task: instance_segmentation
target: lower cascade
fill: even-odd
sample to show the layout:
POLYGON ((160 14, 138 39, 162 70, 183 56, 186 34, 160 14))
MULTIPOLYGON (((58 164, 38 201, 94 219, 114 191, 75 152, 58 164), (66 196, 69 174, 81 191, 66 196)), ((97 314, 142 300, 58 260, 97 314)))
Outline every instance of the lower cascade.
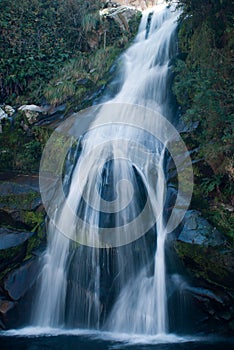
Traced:
MULTIPOLYGON (((170 87, 172 75, 171 62, 176 53, 177 46, 176 36, 178 12, 163 5, 159 5, 154 8, 143 12, 138 34, 133 44, 120 58, 121 68, 121 81, 112 81, 112 97, 106 94, 105 103, 96 107, 96 121, 104 111, 109 110, 108 122, 92 129, 80 137, 76 145, 72 146, 66 160, 66 173, 63 179, 63 187, 66 194, 66 200, 56 204, 48 225, 48 245, 41 262, 42 268, 39 276, 32 315, 31 324, 42 327, 87 328, 104 330, 114 332, 153 335, 170 333, 176 329, 177 306, 180 297, 171 275, 175 274, 174 268, 168 269, 166 262, 168 239, 166 225, 170 212, 165 209, 170 201, 166 169, 170 157, 163 143, 150 135, 143 129, 135 129, 130 122, 134 116, 135 108, 128 108, 133 105, 142 111, 150 109, 162 115, 172 123, 176 123, 174 102, 170 87), (126 241, 118 236, 118 227, 124 227, 122 234, 129 234, 137 238, 126 241), (112 119, 111 110, 115 104, 118 111, 120 124, 112 119), (146 206, 147 212, 141 221, 133 219, 139 216, 146 206), (106 243, 98 246, 101 229, 106 243), (77 224, 77 218, 81 218, 86 225, 77 224), (143 229, 145 235, 137 236, 137 231, 143 229), (115 243, 108 237, 114 234, 115 243), (80 244, 81 240, 85 243, 86 238, 89 244, 80 244), (78 230, 81 239, 76 239, 78 230), (154 225, 143 225, 155 221, 154 225), (137 144, 143 147, 139 152, 137 144), (132 183, 131 189, 126 183, 132 183)), ((152 120, 150 127, 160 135, 165 132, 160 124, 152 120)))

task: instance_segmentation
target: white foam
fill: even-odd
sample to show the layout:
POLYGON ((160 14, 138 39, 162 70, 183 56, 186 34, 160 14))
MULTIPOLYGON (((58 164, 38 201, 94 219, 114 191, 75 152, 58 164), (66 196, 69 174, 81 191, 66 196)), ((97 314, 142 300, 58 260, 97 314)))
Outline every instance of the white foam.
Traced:
POLYGON ((146 344, 160 344, 193 342, 202 340, 202 337, 181 336, 174 334, 160 334, 154 335, 134 334, 120 333, 100 331, 84 329, 65 329, 61 328, 41 327, 26 327, 19 329, 14 329, 0 332, 0 336, 13 337, 45 337, 68 336, 83 336, 88 337, 94 339, 106 340, 110 340, 127 344, 146 344))

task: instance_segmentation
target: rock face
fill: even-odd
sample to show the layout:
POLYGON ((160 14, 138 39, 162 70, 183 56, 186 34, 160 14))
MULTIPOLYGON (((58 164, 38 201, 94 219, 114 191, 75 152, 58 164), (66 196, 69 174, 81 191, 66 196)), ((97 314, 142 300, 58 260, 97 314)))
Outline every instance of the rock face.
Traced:
POLYGON ((108 0, 110 1, 103 1, 106 3, 110 6, 112 6, 115 4, 119 4, 128 6, 132 6, 140 10, 144 10, 157 4, 157 1, 153 0, 120 0, 114 1, 108 0))
POLYGON ((185 215, 183 228, 178 238, 179 241, 186 243, 201 245, 205 247, 211 246, 213 247, 222 245, 225 241, 224 237, 220 233, 216 228, 212 227, 207 220, 203 218, 199 212, 195 210, 189 210, 185 215))
POLYGON ((36 105, 24 105, 19 108, 20 111, 24 111, 25 115, 28 120, 29 123, 32 124, 36 122, 39 115, 39 113, 47 112, 43 108, 36 105))
POLYGON ((35 233, 31 232, 25 232, 15 231, 5 228, 0 228, 0 251, 3 250, 10 248, 15 247, 22 244, 30 238, 35 233))
MULTIPOLYGON (((2 219, 2 223, 9 224, 14 226, 14 222, 25 224, 27 220, 25 221, 28 212, 40 210, 42 202, 41 201, 41 197, 39 191, 38 184, 35 183, 31 185, 24 183, 20 183, 16 182, 16 181, 6 181, 0 182, 0 216, 2 219)), ((21 177, 22 179, 27 177, 21 177)), ((22 224, 20 227, 23 228, 22 224)))
POLYGON ((17 303, 7 300, 0 300, 0 317, 1 315, 0 322, 0 329, 6 329, 6 324, 11 322, 11 321, 16 319, 17 317, 16 313, 17 303))
POLYGON ((22 298, 26 293, 33 285, 36 280, 38 273, 38 261, 34 258, 31 259, 23 263, 19 268, 12 271, 6 278, 4 282, 4 288, 8 295, 12 300, 16 301, 22 298))
POLYGON ((66 105, 64 103, 63 105, 57 106, 56 107, 48 105, 39 106, 35 105, 24 105, 18 108, 19 111, 23 112, 27 119, 30 125, 34 124, 38 126, 51 124, 54 120, 60 120, 64 118, 64 113, 66 109, 66 105))
MULTIPOLYGON (((2 181, 0 184, 0 219, 1 223, 0 228, 0 329, 4 329, 16 326, 18 326, 21 319, 22 307, 19 307, 23 301, 28 292, 33 286, 38 273, 38 255, 40 256, 39 249, 44 243, 45 237, 43 208, 41 202, 38 185, 38 179, 34 176, 19 176, 9 181, 2 181)), ((30 304, 26 302, 25 307, 29 308, 30 304)), ((26 314, 30 311, 26 309, 26 314)))
MULTIPOLYGON (((133 30, 134 32, 137 28, 133 29, 134 25, 133 25, 132 21, 136 21, 137 18, 140 14, 139 10, 135 7, 130 7, 123 3, 122 6, 120 3, 108 2, 105 7, 100 13, 102 17, 109 20, 113 20, 116 25, 116 28, 118 28, 117 33, 119 30, 123 33, 129 33, 133 30)), ((107 40, 110 35, 114 34, 109 32, 111 31, 106 30, 106 34, 107 40)))
POLYGON ((233 304, 234 288, 233 284, 234 272, 234 258, 232 249, 226 243, 226 241, 222 234, 200 215, 199 211, 191 210, 185 216, 182 229, 175 244, 175 249, 179 258, 183 261, 184 265, 189 272, 192 282, 185 286, 186 293, 190 294, 199 308, 205 313, 206 317, 199 325, 199 330, 204 331, 226 333, 234 331, 234 308, 233 304))

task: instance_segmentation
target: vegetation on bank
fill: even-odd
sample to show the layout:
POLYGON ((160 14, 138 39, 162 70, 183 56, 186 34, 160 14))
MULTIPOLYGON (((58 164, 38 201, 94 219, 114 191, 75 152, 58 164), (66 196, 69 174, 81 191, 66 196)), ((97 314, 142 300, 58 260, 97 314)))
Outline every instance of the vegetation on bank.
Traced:
POLYGON ((76 56, 77 51, 82 50, 87 50, 87 34, 91 31, 95 30, 98 23, 98 17, 99 1, 66 0, 62 1, 56 0, 52 2, 48 0, 22 0, 20 3, 16 0, 1 0, 0 23, 0 36, 1 56, 0 67, 1 75, 0 79, 1 97, 5 100, 12 100, 23 94, 34 95, 34 91, 41 94, 45 85, 62 66, 67 59, 76 56))
MULTIPOLYGON (((100 16, 99 10, 105 5, 103 1, 66 0, 62 1, 35 0, 9 1, 3 0, 0 4, 0 45, 1 49, 0 70, 0 104, 12 103, 14 107, 23 104, 49 104, 53 106, 66 103, 66 114, 90 106, 98 91, 101 92, 111 77, 109 71, 115 60, 136 34, 140 18, 140 13, 136 11, 127 24, 123 17, 122 27, 110 15, 100 16)), ((10 171, 21 173, 33 173, 38 171, 43 148, 51 133, 47 127, 39 127, 29 123, 23 112, 18 112, 9 120, 3 122, 3 132, 0 136, 0 157, 1 171, 5 172, 10 171)))
POLYGON ((123 49, 130 39, 135 35, 139 21, 138 13, 128 26, 121 28, 112 18, 100 16, 99 11, 105 5, 105 1, 95 0, 90 1, 76 0, 53 1, 45 0, 22 0, 19 4, 18 0, 2 0, 0 4, 0 45, 1 49, 0 72, 0 101, 7 103, 13 103, 32 99, 34 103, 45 97, 50 101, 56 103, 77 93, 82 94, 79 86, 72 81, 78 77, 90 73, 91 80, 97 81, 103 77, 110 67, 110 63, 120 53, 116 48, 123 49), (66 76, 66 81, 57 79, 66 76), (59 96, 57 100, 54 96, 56 92, 59 96), (74 64, 76 69, 76 74, 74 77, 74 64), (57 90, 53 85, 57 81, 57 90), (94 70, 97 74, 92 74, 94 70))
POLYGON ((174 91, 181 108, 183 119, 191 127, 195 121, 199 125, 184 137, 189 149, 197 149, 197 153, 192 154, 194 158, 195 188, 192 206, 198 209, 202 209, 203 213, 209 220, 232 240, 234 239, 233 229, 234 225, 234 186, 233 182, 234 178, 233 153, 234 145, 233 128, 234 124, 233 111, 233 67, 234 37, 232 4, 230 0, 180 0, 177 5, 183 9, 180 17, 179 38, 179 53, 175 69, 174 91))
POLYGON ((3 126, 3 132, 0 136, 0 160, 1 172, 11 172, 27 174, 39 172, 39 165, 43 149, 51 133, 50 129, 33 125, 29 127, 27 119, 23 114, 18 112, 18 113, 13 120, 6 121, 3 126), (24 130, 24 125, 28 125, 28 131, 24 130))

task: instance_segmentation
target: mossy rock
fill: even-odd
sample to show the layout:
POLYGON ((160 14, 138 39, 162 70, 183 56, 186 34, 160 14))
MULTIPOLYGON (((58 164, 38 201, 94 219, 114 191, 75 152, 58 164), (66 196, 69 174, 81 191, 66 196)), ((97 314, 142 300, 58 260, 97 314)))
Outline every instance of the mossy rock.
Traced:
POLYGON ((23 210, 32 210, 37 208, 41 203, 41 199, 38 193, 32 192, 31 193, 18 195, 13 195, 15 194, 0 197, 0 208, 11 209, 17 209, 19 208, 23 210))
POLYGON ((200 245, 186 243, 177 241, 175 244, 175 249, 178 255, 182 260, 186 267, 198 278, 200 278, 212 284, 224 287, 224 288, 233 289, 234 263, 234 258, 231 250, 227 249, 224 247, 220 248, 199 246, 200 245))
POLYGON ((14 268, 24 259, 27 249, 27 245, 28 244, 24 243, 22 245, 10 248, 6 250, 0 251, 0 281, 7 273, 7 272, 14 268))
POLYGON ((41 203, 41 198, 38 190, 36 190, 30 186, 16 183, 14 182, 0 182, 0 208, 3 209, 16 210, 14 209, 32 210, 36 209, 41 203))

